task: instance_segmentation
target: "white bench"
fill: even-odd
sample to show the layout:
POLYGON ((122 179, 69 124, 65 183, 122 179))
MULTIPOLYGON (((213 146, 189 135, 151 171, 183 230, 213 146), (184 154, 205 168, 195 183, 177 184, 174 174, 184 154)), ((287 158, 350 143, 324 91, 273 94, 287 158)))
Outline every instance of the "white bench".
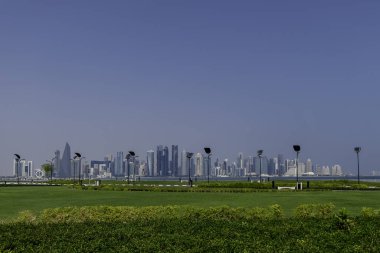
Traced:
POLYGON ((295 190, 296 189, 295 185, 294 187, 277 187, 278 190, 285 190, 283 189, 295 190))

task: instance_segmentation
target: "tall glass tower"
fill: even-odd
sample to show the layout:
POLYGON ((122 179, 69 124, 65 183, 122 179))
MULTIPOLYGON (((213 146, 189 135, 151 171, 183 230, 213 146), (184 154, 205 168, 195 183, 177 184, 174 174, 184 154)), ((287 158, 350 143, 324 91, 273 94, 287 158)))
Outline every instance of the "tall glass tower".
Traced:
POLYGON ((68 143, 66 143, 64 151, 61 159, 60 166, 59 176, 62 178, 69 178, 74 176, 72 172, 72 168, 70 158, 71 160, 71 151, 70 147, 68 143))
POLYGON ((176 176, 180 175, 179 174, 178 167, 178 145, 172 145, 172 156, 171 171, 171 175, 176 176))
POLYGON ((153 150, 149 150, 148 152, 147 150, 147 172, 148 176, 157 176, 157 171, 154 166, 155 165, 154 156, 155 155, 153 150))

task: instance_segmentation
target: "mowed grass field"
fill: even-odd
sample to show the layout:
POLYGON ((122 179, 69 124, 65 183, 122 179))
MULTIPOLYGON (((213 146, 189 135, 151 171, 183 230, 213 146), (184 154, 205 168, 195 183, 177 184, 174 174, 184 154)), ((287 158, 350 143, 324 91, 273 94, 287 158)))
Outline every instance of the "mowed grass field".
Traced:
POLYGON ((200 207, 215 207, 220 206, 243 207, 266 207, 273 204, 279 204, 284 210, 287 215, 291 215, 296 207, 301 204, 312 203, 333 203, 337 209, 346 208, 351 215, 358 215, 363 207, 368 207, 380 209, 380 191, 329 191, 269 192, 233 193, 229 193, 217 192, 213 193, 195 192, 143 192, 121 191, 105 191, 83 190, 73 189, 66 186, 55 187, 45 186, 23 186, 21 187, 0 187, 0 219, 3 220, 16 217, 20 211, 27 210, 38 212, 44 209, 57 207, 106 205, 117 206, 154 206, 177 205, 186 205, 200 207))

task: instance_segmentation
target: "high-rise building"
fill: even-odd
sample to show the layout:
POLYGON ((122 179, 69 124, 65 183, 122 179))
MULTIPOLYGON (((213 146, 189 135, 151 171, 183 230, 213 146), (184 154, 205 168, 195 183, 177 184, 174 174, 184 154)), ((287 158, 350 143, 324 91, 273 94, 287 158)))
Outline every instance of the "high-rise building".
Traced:
POLYGON ((172 145, 172 152, 171 169, 171 175, 176 176, 180 175, 179 174, 178 167, 178 145, 172 145))
POLYGON ((274 158, 270 158, 268 164, 268 170, 267 174, 270 175, 275 175, 276 171, 276 160, 278 159, 274 158))
POLYGON ((248 156, 246 164, 247 171, 246 174, 249 175, 250 175, 255 172, 254 163, 254 157, 252 156, 248 156))
POLYGON ((307 159, 306 163, 305 172, 308 173, 312 172, 312 163, 311 159, 307 159))
POLYGON ((163 176, 171 176, 170 172, 169 161, 169 149, 166 145, 164 148, 163 159, 164 159, 163 176))
POLYGON ((122 151, 118 151, 115 158, 115 169, 114 176, 117 177, 121 177, 125 176, 124 163, 124 153, 122 151))
POLYGON ((55 155, 53 159, 54 159, 53 171, 53 175, 56 177, 58 177, 60 174, 61 167, 60 169, 61 162, 60 153, 59 149, 58 151, 57 149, 55 152, 55 155))
POLYGON ((161 176, 163 175, 163 171, 164 163, 162 156, 163 152, 163 147, 162 145, 158 145, 157 148, 156 156, 157 170, 157 174, 161 176))
POLYGON ((322 166, 321 173, 320 175, 323 176, 329 176, 330 174, 330 170, 329 166, 322 166))
POLYGON ((59 177, 64 178, 69 178, 74 176, 72 171, 71 160, 70 162, 71 156, 70 144, 66 143, 64 151, 60 162, 59 177))
POLYGON ((331 171, 331 175, 334 176, 341 176, 343 175, 343 171, 341 166, 339 164, 335 164, 332 168, 331 171))
POLYGON ((21 176, 20 163, 18 163, 16 159, 13 159, 13 174, 15 177, 19 176, 19 177, 21 176))
POLYGON ((277 158, 278 168, 278 175, 280 176, 284 175, 286 171, 285 164, 284 156, 282 154, 278 154, 277 158))
POLYGON ((27 175, 28 173, 28 178, 33 178, 34 174, 33 161, 28 161, 27 165, 28 167, 28 171, 27 175))
POLYGON ((150 176, 158 176, 157 171, 155 167, 155 162, 154 155, 155 155, 153 150, 149 150, 148 152, 147 150, 147 175, 150 176))
POLYGON ((186 150, 183 150, 181 154, 181 171, 179 176, 184 176, 188 175, 188 161, 187 154, 186 150))
POLYGON ((237 168, 242 169, 244 167, 244 163, 242 162, 244 162, 243 153, 239 153, 238 155, 237 162, 237 168))
POLYGON ((194 158, 195 160, 195 176, 200 177, 204 175, 203 160, 203 155, 201 153, 197 153, 194 158))
MULTIPOLYGON (((265 174, 268 170, 268 160, 266 156, 262 156, 261 159, 261 174, 265 174)), ((260 159, 257 155, 255 158, 254 156, 254 161, 255 171, 258 176, 260 173, 260 159)))
POLYGON ((163 147, 164 146, 161 145, 157 146, 157 155, 156 153, 157 161, 157 170, 160 176, 169 176, 169 150, 167 146, 163 147))

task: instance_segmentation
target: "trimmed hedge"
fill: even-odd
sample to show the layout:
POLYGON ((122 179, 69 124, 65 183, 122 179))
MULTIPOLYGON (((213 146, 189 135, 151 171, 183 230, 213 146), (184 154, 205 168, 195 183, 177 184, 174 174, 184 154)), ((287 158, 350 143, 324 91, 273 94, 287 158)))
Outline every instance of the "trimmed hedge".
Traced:
MULTIPOLYGON (((351 217, 343 210, 323 218, 311 217, 304 217, 282 218, 279 205, 261 209, 247 209, 223 207, 218 208, 164 207, 133 208, 127 207, 107 207, 68 208, 48 209, 38 215, 24 212, 20 217, 19 221, 0 225, 0 252, 380 252, 380 216, 375 216, 368 218, 363 216, 351 217)), ((307 208, 314 210, 321 210, 329 207, 315 205, 307 208)))

